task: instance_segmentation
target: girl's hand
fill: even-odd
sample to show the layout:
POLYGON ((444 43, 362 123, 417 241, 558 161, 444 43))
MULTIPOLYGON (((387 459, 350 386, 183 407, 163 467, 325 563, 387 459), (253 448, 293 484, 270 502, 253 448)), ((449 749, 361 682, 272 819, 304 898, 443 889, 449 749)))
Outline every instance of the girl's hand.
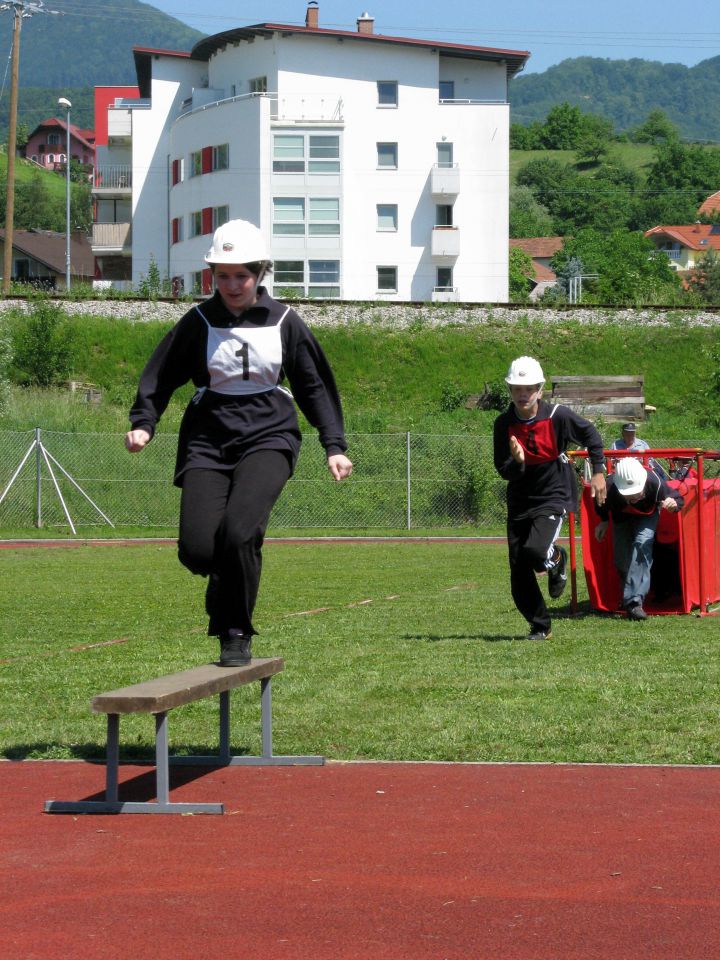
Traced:
POLYGON ((352 474, 353 465, 349 458, 343 454, 334 454, 327 457, 328 468, 331 474, 336 481, 340 481, 348 477, 352 474))
POLYGON ((125 446, 129 452, 138 452, 144 448, 151 440, 151 436, 149 432, 143 429, 136 429, 128 432, 125 437, 125 446))

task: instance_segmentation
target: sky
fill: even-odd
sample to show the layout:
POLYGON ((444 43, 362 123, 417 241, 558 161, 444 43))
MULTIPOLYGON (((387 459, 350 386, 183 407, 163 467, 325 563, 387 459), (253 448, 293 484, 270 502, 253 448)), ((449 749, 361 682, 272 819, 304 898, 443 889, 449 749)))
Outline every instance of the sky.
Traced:
MULTIPOLYGON (((356 31, 356 19, 366 11, 375 18, 374 33, 528 51, 532 54, 524 73, 541 72, 565 59, 583 56, 617 59, 640 58, 690 66, 720 54, 720 0, 698 0, 685 8, 675 0, 503 0, 491 4, 484 0, 324 0, 319 0, 319 27, 356 31)), ((304 25, 306 0, 146 0, 150 5, 207 34, 263 22, 304 25)))

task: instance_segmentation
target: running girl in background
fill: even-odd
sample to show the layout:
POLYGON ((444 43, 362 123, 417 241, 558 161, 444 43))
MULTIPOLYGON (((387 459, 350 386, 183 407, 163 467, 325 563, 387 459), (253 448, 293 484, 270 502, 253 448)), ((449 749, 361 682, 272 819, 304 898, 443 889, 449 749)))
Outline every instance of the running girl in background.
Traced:
POLYGON ((190 381, 198 388, 185 412, 180 429, 174 483, 181 488, 178 558, 193 573, 208 577, 205 608, 209 617, 208 635, 220 637, 220 665, 235 666, 251 662, 251 638, 256 632, 252 620, 261 574, 261 550, 270 513, 295 467, 302 439, 293 399, 318 432, 332 477, 339 481, 351 475, 353 463, 347 458, 341 404, 331 368, 316 339, 295 311, 271 298, 260 282, 272 267, 260 229, 248 221, 231 220, 216 230, 206 261, 212 269, 216 290, 211 298, 191 308, 157 346, 141 376, 124 444, 135 454, 148 445, 174 391, 190 381), (286 376, 293 394, 280 384, 286 376))

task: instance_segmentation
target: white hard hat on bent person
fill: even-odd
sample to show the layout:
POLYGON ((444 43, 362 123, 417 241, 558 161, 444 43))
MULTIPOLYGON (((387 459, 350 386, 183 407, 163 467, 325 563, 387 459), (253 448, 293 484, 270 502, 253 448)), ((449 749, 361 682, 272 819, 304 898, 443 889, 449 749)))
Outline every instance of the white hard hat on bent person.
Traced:
POLYGON ((262 263, 269 266, 271 262, 263 235, 259 228, 250 222, 245 220, 236 219, 229 221, 217 228, 213 236, 212 245, 204 259, 208 264, 241 264, 262 263))
POLYGON ((538 361, 528 356, 522 356, 512 361, 504 381, 510 386, 544 385, 545 378, 541 367, 538 361))
POLYGON ((640 461, 635 458, 622 458, 618 463, 615 472, 615 485, 618 492, 626 497, 635 496, 643 492, 647 480, 648 472, 640 461))

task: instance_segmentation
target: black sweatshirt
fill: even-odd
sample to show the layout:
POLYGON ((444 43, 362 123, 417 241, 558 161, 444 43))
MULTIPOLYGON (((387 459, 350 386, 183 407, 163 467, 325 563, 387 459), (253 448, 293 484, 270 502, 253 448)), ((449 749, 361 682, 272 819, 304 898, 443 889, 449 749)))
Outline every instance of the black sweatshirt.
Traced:
POLYGON ((648 470, 646 483, 643 489, 641 499, 631 503, 620 493, 615 485, 614 474, 608 478, 606 502, 601 506, 595 504, 595 510, 602 520, 607 520, 611 515, 614 523, 622 523, 639 516, 650 516, 659 512, 662 501, 668 498, 675 500, 680 510, 685 504, 684 498, 677 489, 670 487, 666 481, 659 478, 653 470, 648 470))
POLYGON ((521 519, 575 509, 577 504, 577 487, 574 472, 565 454, 570 445, 587 448, 594 472, 601 471, 604 464, 603 441, 593 424, 564 405, 552 405, 541 399, 536 417, 526 420, 517 417, 513 403, 496 420, 494 426, 494 460, 496 471, 508 482, 507 497, 509 519, 521 519), (515 435, 525 452, 525 462, 519 465, 510 454, 509 439, 515 435))
POLYGON ((181 487, 183 471, 193 467, 232 469, 248 452, 260 449, 285 450, 295 465, 302 440, 293 398, 309 422, 318 430, 320 441, 328 455, 346 451, 341 403, 330 366, 318 342, 296 312, 271 298, 264 287, 259 287, 257 303, 236 318, 226 309, 218 293, 188 311, 158 345, 143 371, 130 417, 132 429, 145 429, 152 435, 174 391, 191 380, 198 389, 182 417, 174 482, 181 487), (279 384, 286 376, 293 394, 279 384))

